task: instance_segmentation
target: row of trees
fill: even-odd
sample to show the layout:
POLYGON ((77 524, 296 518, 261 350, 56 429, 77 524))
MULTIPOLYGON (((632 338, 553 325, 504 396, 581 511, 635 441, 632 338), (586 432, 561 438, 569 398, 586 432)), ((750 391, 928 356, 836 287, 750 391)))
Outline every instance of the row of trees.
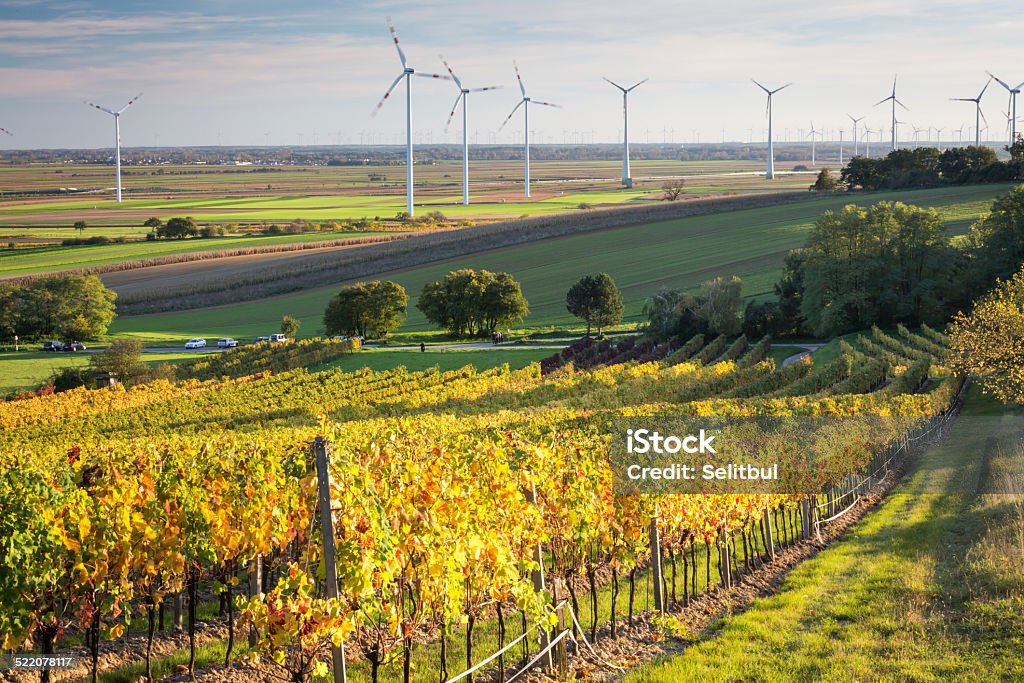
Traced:
POLYGON ((0 335, 6 338, 39 339, 46 338, 84 340, 93 340, 102 337, 115 316, 115 293, 105 287, 98 277, 91 275, 68 275, 39 278, 24 284, 0 283, 0 335))
POLYGON ((144 221, 144 226, 150 228, 151 232, 147 237, 151 239, 180 239, 200 237, 205 238, 225 235, 226 231, 224 226, 217 224, 200 226, 190 217, 173 217, 164 222, 160 218, 153 217, 144 221))
MULTIPOLYGON (((529 306, 518 282, 509 273, 495 273, 485 270, 460 269, 448 273, 443 279, 425 284, 416 305, 426 318, 456 337, 486 336, 501 328, 520 322, 529 313, 529 306)), ((327 334, 384 338, 401 326, 407 315, 408 295, 401 285, 392 281, 371 281, 344 287, 328 304, 324 314, 324 324, 327 334)), ((594 326, 600 335, 603 328, 621 322, 624 308, 622 297, 613 279, 606 272, 583 277, 570 288, 566 296, 566 308, 575 316, 586 322, 588 338, 594 326)))
POLYGON ((867 190, 896 189, 930 187, 946 184, 969 184, 995 182, 1008 182, 1024 179, 1024 139, 1020 135, 1014 143, 1006 148, 1012 157, 1006 162, 998 160, 995 151, 990 148, 974 146, 951 148, 941 152, 933 147, 895 150, 882 158, 853 157, 842 171, 840 181, 843 186, 849 189, 861 188, 867 190))

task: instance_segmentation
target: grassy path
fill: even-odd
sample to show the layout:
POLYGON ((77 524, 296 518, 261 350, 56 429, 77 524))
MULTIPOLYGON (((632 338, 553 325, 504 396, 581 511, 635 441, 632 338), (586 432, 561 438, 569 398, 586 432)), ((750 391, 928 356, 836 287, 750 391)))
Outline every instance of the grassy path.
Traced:
POLYGON ((1022 415, 1010 415, 974 391, 948 441, 925 454, 904 482, 870 515, 832 546, 793 571, 778 594, 755 602, 747 611, 719 622, 710 637, 682 654, 643 666, 626 677, 625 681, 735 681, 772 683, 786 681, 997 681, 1024 680, 1024 535, 1024 507, 1021 496, 978 494, 994 482, 1016 476, 1016 492, 1023 492, 1022 415))

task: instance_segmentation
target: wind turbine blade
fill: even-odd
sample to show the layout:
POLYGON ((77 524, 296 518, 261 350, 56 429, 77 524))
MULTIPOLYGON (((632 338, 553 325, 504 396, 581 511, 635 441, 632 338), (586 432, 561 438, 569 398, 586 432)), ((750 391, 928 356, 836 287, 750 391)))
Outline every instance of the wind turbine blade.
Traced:
POLYGON ((461 90, 454 103, 448 119, 445 126, 445 132, 447 133, 451 122, 455 114, 458 107, 459 103, 463 96, 461 90))
POLYGON ((772 91, 771 90, 771 94, 774 94, 792 85, 792 83, 790 82, 772 91))
POLYGON ((404 72, 398 76, 378 103, 370 116, 375 116, 380 109, 388 98, 394 89, 398 84, 404 77, 405 73, 404 72))
POLYGON ((13 136, 13 133, 3 128, 0 128, 0 132, 2 132, 10 136, 13 136))
POLYGON ((452 81, 451 77, 441 74, 422 72, 417 71, 412 74, 420 77, 452 81))
POLYGON ((501 131, 508 122, 519 108, 527 100, 523 99, 517 104, 506 118, 501 125, 498 130, 501 131))
POLYGON ((399 40, 390 16, 388 16, 387 21, 388 27, 403 67, 403 69, 407 68, 407 60, 405 55, 399 44, 399 40))
POLYGON ((1022 88, 1024 88, 1024 82, 1023 82, 1019 84, 1014 88, 1012 89, 1016 90, 1020 90, 1022 88))
POLYGON ((1006 89, 1011 91, 1012 89, 1007 83, 1000 79, 990 72, 986 71, 991 78, 996 81, 1006 89))
POLYGON ((444 55, 439 55, 451 78, 460 90, 462 89, 462 84, 458 77, 454 73, 452 69, 443 56, 444 55))
POLYGON ((877 106, 894 98, 892 95, 881 100, 874 105, 872 106, 877 106))
POLYGON ((514 68, 518 84, 522 94, 522 98, 526 98, 526 91, 519 72, 517 63, 514 59, 514 68))
POLYGON ((641 81, 635 84, 629 88, 628 87, 627 92, 631 91, 649 80, 649 78, 646 78, 641 81))
POLYGON ((899 99, 895 98, 894 99, 897 104, 898 104, 907 111, 909 111, 909 108, 904 105, 899 99))
POLYGON ((492 90, 502 89, 505 87, 502 85, 496 85, 492 86, 488 86, 479 88, 469 89, 468 92, 480 92, 492 90))
POLYGON ((980 101, 980 100, 991 83, 992 79, 991 76, 989 80, 988 80, 983 88, 976 99, 980 101))
POLYGON ((88 101, 83 101, 86 105, 97 109, 109 114, 115 115, 115 112, 109 109, 88 101))
POLYGON ((624 93, 629 91, 627 89, 611 80, 606 77, 602 77, 603 79, 624 93))
POLYGON ((133 98, 123 107, 116 113, 120 114, 126 110, 139 99, 142 95, 141 91, 140 93, 133 98))
POLYGON ((896 87, 897 79, 898 75, 894 75, 894 79, 892 91, 892 96, 895 100, 896 94, 896 87))
POLYGON ((750 80, 767 93, 771 94, 770 93, 771 91, 763 85, 755 80, 751 78, 750 80))
POLYGON ((948 98, 952 101, 978 102, 978 100, 974 98, 948 98))
POLYGON ((557 108, 564 108, 560 105, 536 100, 531 100, 531 103, 546 106, 557 108))

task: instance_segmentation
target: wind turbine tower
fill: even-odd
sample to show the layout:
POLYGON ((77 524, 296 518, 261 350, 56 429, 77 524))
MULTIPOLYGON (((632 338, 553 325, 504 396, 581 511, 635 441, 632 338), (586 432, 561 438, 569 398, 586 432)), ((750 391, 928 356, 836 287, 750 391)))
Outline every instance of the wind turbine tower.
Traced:
POLYGON ((892 148, 894 151, 898 149, 898 138, 897 129, 896 110, 897 103, 906 110, 910 110, 896 97, 896 86, 897 78, 895 75, 891 95, 877 102, 874 106, 877 106, 887 101, 892 101, 892 113, 891 117, 892 129, 892 148))
POLYGON ((505 126, 519 108, 520 106, 524 106, 524 198, 530 198, 530 164, 529 147, 530 143, 529 126, 529 106, 531 103, 549 107, 560 108, 560 105, 534 100, 527 95, 526 90, 519 73, 517 63, 513 62, 518 84, 522 94, 522 98, 513 109, 499 128, 499 132, 505 126))
POLYGON ((767 94, 766 115, 768 120, 767 139, 767 160, 766 179, 774 179, 774 173, 773 142, 772 133, 772 99, 774 95, 783 89, 793 84, 789 83, 778 88, 771 90, 755 80, 750 79, 767 94))
POLYGON ((627 188, 632 188, 632 182, 629 159, 628 116, 628 94, 634 89, 649 80, 646 78, 630 87, 626 88, 605 77, 602 78, 621 91, 623 96, 623 159, 622 184, 627 188))
MULTIPOLYGON (((949 98, 954 101, 974 102, 976 111, 976 122, 975 127, 976 135, 975 146, 980 148, 980 121, 984 116, 980 107, 980 102, 984 93, 987 89, 994 77, 990 75, 990 77, 983 88, 975 98, 949 98)), ((962 125, 961 127, 961 135, 962 133, 962 125)))
POLYGON ((116 181, 116 200, 119 204, 122 200, 121 166, 120 153, 120 131, 119 122, 121 114, 131 106, 136 101, 141 97, 142 93, 139 93, 124 106, 120 110, 114 111, 87 101, 85 103, 86 105, 107 113, 114 117, 115 127, 115 159, 116 181))
POLYGON ((1017 120, 1016 109, 1016 97, 1024 86, 1024 81, 1013 88, 990 72, 988 72, 991 78, 995 80, 1009 92, 1010 99, 1008 116, 1011 117, 1010 121, 1011 137, 1010 144, 1012 145, 1016 139, 1016 124, 1017 120))
POLYGON ((815 129, 813 122, 812 120, 811 123, 810 132, 807 136, 811 138, 812 145, 811 152, 811 165, 813 168, 816 164, 816 155, 815 157, 816 149, 815 144, 817 135, 822 133, 822 131, 815 129))
POLYGON ((411 76, 414 75, 427 78, 450 80, 449 76, 415 71, 408 63, 406 56, 400 46, 398 37, 389 16, 387 20, 389 30, 402 65, 403 71, 397 77, 377 105, 372 115, 378 112, 400 81, 405 80, 406 96, 406 125, 407 177, 407 212, 410 216, 414 215, 413 190, 413 148, 411 122, 412 101, 411 84, 411 76))
POLYGON ((855 144, 855 148, 854 155, 855 157, 859 155, 859 139, 857 131, 858 123, 865 117, 858 117, 856 118, 851 115, 847 114, 848 118, 852 121, 853 125, 853 137, 855 144))
POLYGON ((463 86, 461 81, 454 73, 451 67, 442 56, 442 61, 459 91, 459 94, 456 99, 445 127, 446 133, 458 107, 461 101, 463 120, 463 205, 469 205, 468 155, 468 128, 467 97, 469 93, 494 90, 503 88, 503 86, 489 86, 480 88, 468 89, 463 86))

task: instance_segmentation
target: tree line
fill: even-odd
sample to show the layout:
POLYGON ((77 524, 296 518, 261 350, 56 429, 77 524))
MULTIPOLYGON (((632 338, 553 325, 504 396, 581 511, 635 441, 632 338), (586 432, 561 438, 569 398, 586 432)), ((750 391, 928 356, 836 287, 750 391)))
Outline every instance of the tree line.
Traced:
POLYGON ((962 239, 951 239, 937 211, 896 202, 881 202, 869 207, 848 205, 838 212, 827 211, 816 221, 805 246, 786 255, 782 279, 775 285, 775 300, 752 302, 746 307, 744 325, 747 334, 834 336, 876 325, 885 328, 899 323, 941 325, 991 288, 997 280, 1011 278, 1024 261, 1024 184, 995 199, 989 212, 974 224, 962 239))
MULTIPOLYGON (((950 148, 941 152, 933 147, 894 150, 882 158, 853 157, 842 170, 839 183, 843 188, 871 190, 920 188, 951 185, 1010 182, 1024 179, 1024 139, 1020 135, 1013 144, 1005 148, 1011 154, 1008 161, 1000 161, 992 148, 974 146, 950 148)), ((832 189, 819 186, 812 189, 832 189)))

